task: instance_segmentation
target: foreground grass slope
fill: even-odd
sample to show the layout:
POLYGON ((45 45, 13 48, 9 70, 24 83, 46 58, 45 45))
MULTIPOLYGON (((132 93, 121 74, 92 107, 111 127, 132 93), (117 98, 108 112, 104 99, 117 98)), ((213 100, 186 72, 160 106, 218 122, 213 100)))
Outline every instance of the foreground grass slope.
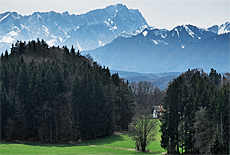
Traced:
MULTIPOLYGON (((114 135, 109 137, 91 140, 84 141, 80 142, 75 145, 69 144, 52 144, 38 143, 34 143, 16 144, 8 142, 1 142, 0 149, 0 154, 10 154, 14 155, 33 154, 39 155, 38 154, 46 155, 44 154, 50 154, 54 155, 59 154, 145 154, 147 153, 143 153, 135 151, 135 143, 132 139, 132 138, 127 135, 114 135)), ((158 126, 156 138, 156 140, 150 143, 150 145, 146 149, 151 151, 151 152, 146 154, 163 154, 161 153, 167 151, 160 147, 161 134, 159 131, 159 126, 158 126)))
MULTIPOLYGON (((113 135, 113 136, 106 138, 97 139, 93 140, 84 141, 78 144, 83 145, 96 145, 100 146, 115 147, 129 149, 135 149, 135 141, 132 140, 132 138, 126 135, 113 135)), ((156 137, 156 141, 151 142, 149 146, 148 145, 147 150, 149 150, 153 152, 165 152, 167 151, 162 148, 161 149, 160 142, 160 135, 159 133, 156 137)))
MULTIPOLYGON (((134 151, 135 150, 127 150, 130 149, 135 149, 135 143, 131 138, 126 135, 113 135, 113 136, 106 138, 104 138, 93 140, 84 141, 80 143, 75 145, 67 144, 51 144, 35 143, 15 144, 6 142, 2 142, 0 146, 0 154, 54 154, 142 154, 142 153, 134 151)), ((159 152, 166 152, 165 150, 160 147, 160 141, 158 141, 160 137, 161 136, 159 136, 156 141, 152 142, 147 148, 148 149, 154 153, 147 153, 150 154, 162 154, 159 152)))
MULTIPOLYGON (((100 146, 72 146, 68 144, 41 144, 43 145, 35 144, 20 144, 2 143, 0 149, 0 154, 25 155, 34 154, 39 155, 39 154, 43 155, 50 154, 54 155, 61 154, 69 154, 67 155, 74 154, 146 154, 130 150, 113 148, 109 148, 100 146)), ((156 154, 154 153, 147 153, 150 154, 156 154)))

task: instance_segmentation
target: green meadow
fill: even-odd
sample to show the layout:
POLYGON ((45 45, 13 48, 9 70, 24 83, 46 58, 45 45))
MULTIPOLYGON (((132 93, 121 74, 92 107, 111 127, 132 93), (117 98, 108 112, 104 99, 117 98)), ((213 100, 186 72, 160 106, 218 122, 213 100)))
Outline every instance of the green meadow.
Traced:
MULTIPOLYGON (((83 145, 94 145, 99 146, 114 147, 128 149, 135 149, 135 141, 132 140, 132 138, 126 135, 114 135, 112 136, 107 138, 103 138, 92 140, 84 141, 78 144, 83 145)), ((156 140, 152 142, 148 145, 147 150, 151 151, 152 152, 165 152, 167 151, 162 148, 161 148, 160 144, 160 140, 161 140, 160 134, 157 134, 156 139, 156 140)))
POLYGON ((145 153, 137 152, 135 149, 135 143, 132 139, 132 138, 127 135, 113 135, 109 137, 97 139, 92 140, 82 141, 73 145, 74 144, 67 144, 69 143, 63 144, 55 144, 37 143, 33 142, 21 144, 17 144, 9 142, 3 142, 2 140, 0 147, 0 154, 17 155, 22 155, 26 154, 35 155, 46 155, 50 154, 54 155, 69 154, 67 155, 80 154, 155 154, 159 155, 166 152, 167 151, 162 148, 161 149, 160 142, 161 138, 160 136, 160 132, 157 130, 156 140, 150 143, 150 144, 147 148, 150 152, 145 153))

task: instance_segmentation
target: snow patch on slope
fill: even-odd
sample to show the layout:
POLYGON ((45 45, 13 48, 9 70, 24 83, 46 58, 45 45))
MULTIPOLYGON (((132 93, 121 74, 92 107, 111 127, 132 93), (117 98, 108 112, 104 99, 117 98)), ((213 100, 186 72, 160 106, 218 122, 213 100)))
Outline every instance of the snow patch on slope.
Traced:
POLYGON ((116 16, 118 11, 117 9, 114 15, 115 18, 116 16))
POLYGON ((37 19, 39 19, 39 18, 43 20, 43 19, 37 12, 37 19))
POLYGON ((6 34, 6 35, 1 38, 0 43, 11 43, 15 41, 16 39, 14 38, 18 36, 18 32, 14 31, 10 31, 10 32, 6 34))
POLYGON ((110 28, 109 30, 115 31, 114 30, 118 29, 116 25, 115 26, 110 28))
POLYGON ((103 41, 99 40, 98 43, 100 47, 105 45, 105 43, 103 41))
POLYGON ((52 39, 48 41, 47 40, 47 44, 50 46, 54 46, 57 41, 57 39, 52 39))
POLYGON ((154 44, 158 44, 159 43, 155 40, 151 39, 151 40, 154 44))
POLYGON ((175 30, 177 33, 177 34, 179 38, 179 33, 177 28, 175 28, 175 30))
POLYGON ((0 22, 2 21, 10 15, 12 13, 9 13, 1 19, 0 22))
POLYGON ((194 38, 194 32, 189 29, 186 25, 183 25, 183 26, 190 36, 194 38))
POLYGON ((17 36, 19 34, 17 32, 13 31, 10 32, 6 35, 9 36, 17 36))
POLYGON ((104 21, 104 24, 105 22, 107 26, 112 26, 108 23, 110 22, 104 21))
POLYGON ((26 25, 24 25, 20 24, 21 28, 23 29, 27 29, 26 25))
POLYGON ((0 43, 11 43, 15 41, 15 39, 10 36, 3 36, 3 37, 0 41, 0 43))
POLYGON ((62 44, 63 40, 60 36, 59 38, 59 39, 62 44))
POLYGON ((164 38, 168 37, 167 36, 167 33, 163 34, 161 32, 161 37, 164 38))
POLYGON ((151 41, 156 45, 160 43, 163 43, 164 45, 168 45, 168 43, 162 40, 156 40, 152 39, 149 41, 151 41))
POLYGON ((225 22, 227 23, 223 24, 219 27, 218 34, 222 34, 230 32, 230 22, 225 22))
POLYGON ((77 46, 80 51, 82 51, 83 50, 78 41, 77 42, 77 46))
POLYGON ((42 24, 43 30, 45 33, 47 37, 50 33, 47 27, 43 25, 42 24))
POLYGON ((148 32, 149 31, 145 31, 142 33, 144 37, 147 36, 148 32))

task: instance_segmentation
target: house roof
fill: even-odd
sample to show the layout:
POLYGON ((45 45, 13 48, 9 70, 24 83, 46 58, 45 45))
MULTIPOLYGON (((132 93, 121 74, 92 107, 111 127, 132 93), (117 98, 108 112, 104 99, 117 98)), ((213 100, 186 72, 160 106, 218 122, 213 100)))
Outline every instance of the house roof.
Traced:
POLYGON ((154 106, 154 108, 157 112, 161 112, 163 110, 163 106, 154 106))

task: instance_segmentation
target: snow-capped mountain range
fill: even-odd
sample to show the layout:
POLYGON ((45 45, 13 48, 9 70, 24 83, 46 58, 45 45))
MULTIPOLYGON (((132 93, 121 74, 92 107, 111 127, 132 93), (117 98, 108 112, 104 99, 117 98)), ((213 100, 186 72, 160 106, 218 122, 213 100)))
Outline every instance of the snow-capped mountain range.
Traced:
POLYGON ((171 30, 159 29, 149 26, 139 10, 128 9, 125 5, 118 4, 116 5, 111 5, 103 9, 99 9, 91 11, 85 14, 77 15, 71 15, 67 12, 59 13, 53 11, 49 12, 35 12, 31 15, 27 16, 23 16, 15 12, 7 12, 0 14, 0 49, 2 54, 7 48, 9 52, 12 44, 19 40, 25 41, 32 40, 43 39, 47 42, 49 46, 66 46, 71 48, 72 44, 76 50, 80 50, 84 54, 89 54, 102 65, 108 66, 110 69, 117 70, 151 73, 166 72, 182 72, 190 68, 200 67, 208 71, 212 66, 220 72, 224 72, 229 71, 229 41, 230 23, 229 21, 221 25, 215 25, 208 28, 200 28, 193 25, 179 25, 171 30))
POLYGON ((219 72, 229 72, 229 43, 230 33, 218 34, 207 29, 201 28, 191 25, 180 25, 171 30, 147 28, 143 29, 140 33, 132 35, 123 33, 120 37, 118 37, 112 42, 95 50, 82 52, 86 54, 89 53, 94 59, 96 61, 103 65, 108 66, 112 69, 115 70, 131 71, 143 73, 175 72, 181 72, 185 71, 189 68, 203 68, 206 72, 210 72, 210 68, 215 68, 219 72))
POLYGON ((221 25, 220 26, 216 25, 213 26, 208 28, 208 30, 212 31, 213 32, 218 34, 222 34, 230 32, 230 22, 229 21, 221 25))
POLYGON ((129 9, 124 5, 118 4, 109 6, 103 9, 99 9, 91 11, 85 14, 77 15, 71 15, 67 12, 62 13, 50 12, 35 12, 31 15, 27 16, 23 16, 15 12, 6 12, 0 15, 0 48, 2 52, 11 47, 12 42, 16 42, 17 40, 21 40, 25 41, 30 40, 37 40, 37 38, 44 39, 50 46, 55 45, 71 47, 73 45, 76 49, 83 50, 91 50, 104 45, 111 42, 118 35, 123 32, 131 33, 141 27, 148 25, 146 21, 138 10, 129 9))
MULTIPOLYGON (((77 15, 71 15, 67 12, 57 13, 53 11, 49 12, 35 12, 31 15, 27 16, 23 16, 15 12, 7 12, 0 14, 0 49, 2 53, 7 49, 9 50, 12 43, 18 41, 16 40, 21 40, 25 41, 30 40, 35 40, 38 38, 43 39, 51 46, 56 45, 62 46, 67 45, 69 48, 72 44, 77 49, 81 51, 92 50, 105 45, 111 42, 118 37, 131 37, 140 33, 146 28, 151 31, 155 27, 150 27, 145 20, 139 10, 128 9, 125 5, 118 4, 109 6, 103 9, 99 9, 91 11, 85 14, 77 15)), ((219 34, 230 32, 230 23, 226 21, 226 23, 219 26, 215 25, 206 29, 213 32, 219 34)), ((169 30, 161 29, 163 33, 169 30)))

